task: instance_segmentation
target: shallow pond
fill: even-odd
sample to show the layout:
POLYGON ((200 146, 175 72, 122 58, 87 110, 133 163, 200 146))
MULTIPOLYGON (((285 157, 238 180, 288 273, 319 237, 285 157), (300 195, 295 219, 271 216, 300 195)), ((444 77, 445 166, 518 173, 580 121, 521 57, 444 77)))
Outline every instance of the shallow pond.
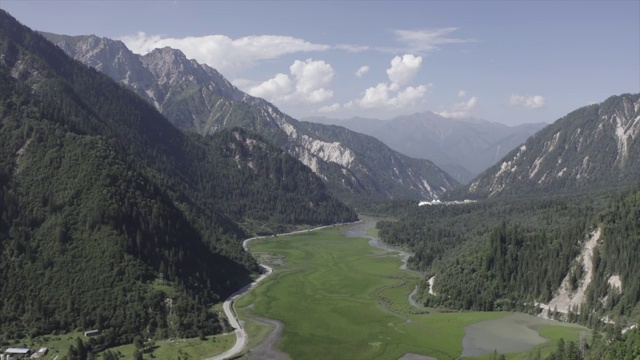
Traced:
POLYGON ((514 313, 498 319, 483 321, 465 327, 465 335, 463 339, 463 352, 461 357, 472 357, 479 356, 493 352, 495 349, 498 353, 503 354, 528 351, 537 345, 547 342, 548 340, 539 335, 537 329, 543 326, 573 326, 580 328, 579 326, 562 323, 557 321, 549 320, 521 313, 514 313))

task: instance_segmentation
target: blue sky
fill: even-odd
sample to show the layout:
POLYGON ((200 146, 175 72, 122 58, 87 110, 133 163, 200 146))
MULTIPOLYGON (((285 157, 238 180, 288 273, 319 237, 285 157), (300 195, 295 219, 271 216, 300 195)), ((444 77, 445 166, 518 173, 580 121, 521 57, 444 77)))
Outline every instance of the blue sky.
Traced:
POLYGON ((179 47, 189 57, 213 66, 241 89, 274 102, 282 110, 298 118, 313 116, 345 117, 356 116, 383 118, 429 110, 451 117, 471 116, 513 125, 528 122, 550 122, 581 106, 602 101, 611 95, 640 92, 640 1, 499 1, 495 2, 435 1, 387 2, 290 1, 230 2, 189 1, 141 2, 109 1, 27 1, 1 0, 0 6, 32 29, 72 35, 94 34, 123 40, 134 52, 146 52, 157 46, 179 47))

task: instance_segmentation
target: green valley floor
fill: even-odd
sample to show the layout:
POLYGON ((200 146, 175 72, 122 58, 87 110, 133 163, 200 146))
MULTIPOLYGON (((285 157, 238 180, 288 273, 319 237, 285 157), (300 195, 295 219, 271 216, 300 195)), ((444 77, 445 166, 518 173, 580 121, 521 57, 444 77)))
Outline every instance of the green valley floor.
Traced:
POLYGON ((401 269, 402 261, 397 252, 372 247, 369 243, 373 223, 359 224, 357 231, 353 231, 353 224, 300 234, 256 240, 248 246, 259 262, 274 267, 274 273, 261 284, 238 300, 235 307, 249 334, 249 349, 244 358, 286 358, 285 353, 294 359, 398 359, 409 353, 441 359, 455 359, 463 355, 463 339, 467 330, 464 354, 487 359, 494 349, 508 351, 507 359, 523 359, 540 350, 543 355, 553 349, 559 338, 577 340, 585 328, 543 321, 527 315, 504 312, 439 312, 433 309, 418 309, 409 304, 408 297, 418 282, 420 274, 414 271, 401 269), (280 351, 264 352, 264 339, 274 344, 280 351), (280 337, 268 336, 274 324, 280 324, 280 337), (359 230, 362 237, 349 237, 344 234, 357 235, 359 230), (278 321, 264 322, 265 318, 278 321))

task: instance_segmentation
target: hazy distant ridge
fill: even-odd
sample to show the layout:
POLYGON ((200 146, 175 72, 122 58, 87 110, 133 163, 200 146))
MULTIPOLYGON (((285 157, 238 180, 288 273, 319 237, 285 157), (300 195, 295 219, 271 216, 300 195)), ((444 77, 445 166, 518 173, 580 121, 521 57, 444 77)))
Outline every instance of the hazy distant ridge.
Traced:
POLYGON ((431 112, 423 112, 398 117, 388 120, 371 119, 356 117, 342 120, 323 117, 306 118, 306 120, 319 123, 340 125, 355 131, 376 137, 393 149, 409 156, 431 160, 461 182, 466 183, 472 180, 475 176, 494 164, 508 152, 524 142, 527 138, 544 127, 545 123, 526 124, 511 126, 474 118, 456 119, 446 118, 431 112))

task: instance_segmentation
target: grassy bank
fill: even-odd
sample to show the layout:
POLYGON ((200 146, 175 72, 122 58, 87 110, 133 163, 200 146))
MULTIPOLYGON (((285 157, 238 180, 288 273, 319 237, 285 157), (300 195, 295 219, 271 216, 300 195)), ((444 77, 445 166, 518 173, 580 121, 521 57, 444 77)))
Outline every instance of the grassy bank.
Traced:
MULTIPOLYGON (((203 359, 208 358, 220 353, 233 346, 235 342, 235 333, 226 334, 211 336, 207 336, 205 340, 198 338, 158 340, 146 347, 143 353, 143 358, 172 359, 203 359)), ((129 344, 109 349, 118 354, 124 359, 133 359, 135 348, 133 344, 129 344)))

